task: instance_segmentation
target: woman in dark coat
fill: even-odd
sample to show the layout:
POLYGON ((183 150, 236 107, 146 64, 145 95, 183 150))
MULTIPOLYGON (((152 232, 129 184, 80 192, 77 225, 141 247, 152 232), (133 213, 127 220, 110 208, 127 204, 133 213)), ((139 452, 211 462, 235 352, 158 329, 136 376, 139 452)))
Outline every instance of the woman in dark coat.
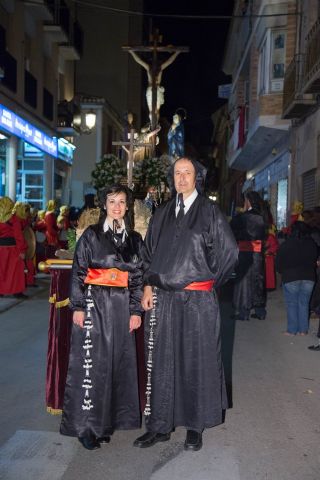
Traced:
POLYGON ((104 201, 107 216, 99 224, 88 227, 78 241, 74 257, 70 300, 73 313, 73 329, 68 374, 66 384, 62 421, 60 430, 62 434, 78 437, 83 446, 90 450, 99 448, 101 439, 107 442, 115 429, 136 429, 140 427, 140 412, 138 388, 135 340, 133 333, 141 324, 142 264, 140 258, 140 250, 143 242, 139 233, 129 230, 126 220, 129 206, 130 192, 125 186, 117 185, 105 190, 104 201))
POLYGON ((250 316, 263 320, 266 316, 266 299, 265 276, 265 269, 263 249, 263 243, 266 238, 266 231, 267 225, 263 213, 263 204, 260 195, 254 191, 250 191, 245 194, 244 212, 239 214, 233 218, 230 225, 239 246, 239 260, 236 270, 236 277, 234 286, 233 303, 235 313, 234 317, 238 320, 249 320, 250 312, 254 308, 254 313, 250 316))
POLYGON ((289 237, 279 248, 276 259, 276 266, 277 270, 282 276, 283 290, 286 304, 287 314, 287 329, 284 333, 288 335, 307 335, 309 326, 309 305, 316 278, 316 265, 318 254, 316 243, 311 237, 312 230, 303 222, 297 221, 291 227, 291 232, 289 237))

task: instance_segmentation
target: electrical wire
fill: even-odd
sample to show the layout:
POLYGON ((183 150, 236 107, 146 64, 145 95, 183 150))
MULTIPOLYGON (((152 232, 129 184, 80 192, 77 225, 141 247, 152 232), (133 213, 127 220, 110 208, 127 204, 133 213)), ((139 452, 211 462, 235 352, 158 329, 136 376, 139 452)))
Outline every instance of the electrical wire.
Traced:
MULTIPOLYGON (((122 9, 108 6, 103 4, 85 0, 69 0, 76 4, 86 6, 92 8, 96 8, 118 14, 123 14, 133 16, 176 19, 195 20, 223 20, 242 19, 244 20, 262 18, 280 17, 289 16, 297 16, 302 15, 298 12, 276 13, 272 14, 228 15, 198 15, 154 13, 137 11, 122 9)), ((35 5, 39 6, 39 2, 35 0, 23 0, 23 3, 27 5, 35 5)))

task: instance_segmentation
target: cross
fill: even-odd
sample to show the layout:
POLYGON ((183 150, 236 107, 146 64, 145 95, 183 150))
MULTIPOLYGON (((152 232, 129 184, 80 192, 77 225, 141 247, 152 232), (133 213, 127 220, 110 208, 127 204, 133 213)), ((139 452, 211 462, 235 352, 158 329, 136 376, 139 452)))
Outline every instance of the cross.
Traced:
MULTIPOLYGON (((129 135, 129 141, 116 141, 112 142, 112 145, 121 146, 125 151, 127 155, 128 164, 127 177, 127 184, 129 188, 133 188, 133 172, 134 156, 136 152, 139 147, 152 147, 153 145, 152 143, 148 143, 142 142, 135 138, 135 130, 131 127, 129 135)), ((150 132, 150 136, 156 134, 158 130, 154 132, 150 132)))
POLYGON ((155 30, 153 34, 150 37, 150 44, 147 46, 123 46, 122 49, 129 52, 137 63, 139 63, 147 72, 148 79, 147 100, 151 125, 151 130, 155 129, 158 122, 159 112, 160 107, 164 100, 159 98, 159 94, 163 95, 164 90, 161 86, 162 72, 166 68, 173 62, 180 53, 189 52, 189 48, 185 46, 175 46, 171 45, 161 46, 162 38, 159 34, 159 30, 155 30), (137 53, 152 53, 152 58, 151 63, 148 63, 141 58, 137 53), (163 52, 172 54, 162 64, 158 59, 158 54, 163 52), (148 102, 148 96, 149 98, 151 92, 151 101, 148 102))

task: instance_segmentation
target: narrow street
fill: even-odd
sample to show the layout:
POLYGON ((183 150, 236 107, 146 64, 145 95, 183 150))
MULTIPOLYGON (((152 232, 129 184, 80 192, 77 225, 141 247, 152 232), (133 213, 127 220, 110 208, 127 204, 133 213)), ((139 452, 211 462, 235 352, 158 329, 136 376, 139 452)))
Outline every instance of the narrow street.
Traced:
POLYGON ((230 318, 231 308, 228 302, 222 302, 223 340, 223 352, 229 391, 233 405, 227 412, 225 424, 204 432, 204 446, 200 452, 184 452, 183 447, 185 431, 179 427, 171 437, 171 441, 146 449, 133 448, 132 443, 141 431, 116 432, 109 445, 103 445, 100 450, 89 452, 82 448, 77 439, 59 436, 59 416, 47 415, 45 405, 45 377, 48 319, 48 291, 44 290, 28 300, 20 303, 0 314, 1 334, 0 338, 1 390, 0 404, 1 418, 0 441, 0 480, 93 480, 97 479, 122 480, 162 480, 166 479, 205 480, 316 480, 320 478, 319 422, 320 408, 319 353, 308 351, 307 346, 315 342, 316 320, 311 320, 310 335, 306 337, 287 337, 280 334, 285 328, 285 314, 281 290, 269 294, 267 320, 234 323, 230 318))

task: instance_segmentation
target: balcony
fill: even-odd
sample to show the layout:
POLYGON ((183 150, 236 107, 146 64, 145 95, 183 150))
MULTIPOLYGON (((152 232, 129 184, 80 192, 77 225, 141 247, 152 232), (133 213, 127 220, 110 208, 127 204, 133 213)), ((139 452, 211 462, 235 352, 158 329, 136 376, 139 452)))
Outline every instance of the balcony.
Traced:
POLYGON ((304 76, 304 87, 303 89, 304 93, 313 93, 317 94, 320 93, 320 19, 318 19, 313 26, 307 36, 306 41, 306 56, 304 76))
POLYGON ((80 60, 83 52, 83 32, 78 22, 74 22, 70 27, 70 34, 67 42, 59 45, 59 49, 60 53, 65 60, 80 60))
POLYGON ((81 57, 83 49, 83 33, 79 23, 72 18, 71 13, 65 1, 66 0, 47 0, 46 3, 51 13, 51 20, 45 22, 43 26, 45 34, 49 37, 52 42, 59 44, 59 50, 64 59, 69 60, 79 60, 81 57))
POLYGON ((34 18, 41 21, 52 21, 53 15, 52 4, 53 2, 49 0, 34 0, 31 2, 25 2, 25 6, 28 10, 32 16, 34 18))
POLYGON ((80 133, 79 129, 74 125, 74 117, 80 117, 80 109, 78 105, 74 100, 68 101, 64 100, 58 104, 58 121, 57 130, 61 136, 67 136, 71 137, 78 136, 80 133))
POLYGON ((292 61, 286 70, 284 82, 283 99, 283 118, 286 119, 300 118, 306 115, 311 108, 316 104, 316 100, 313 97, 313 95, 303 94, 303 75, 305 67, 305 56, 302 54, 296 54, 292 61))
POLYGON ((234 123, 234 130, 229 142, 227 158, 228 167, 242 171, 247 171, 255 168, 262 161, 270 155, 273 147, 284 139, 288 133, 289 122, 274 115, 265 115, 259 114, 247 132, 245 132, 245 126, 246 122, 245 117, 241 118, 241 111, 245 114, 249 114, 249 107, 244 110, 242 106, 239 116, 234 123))

